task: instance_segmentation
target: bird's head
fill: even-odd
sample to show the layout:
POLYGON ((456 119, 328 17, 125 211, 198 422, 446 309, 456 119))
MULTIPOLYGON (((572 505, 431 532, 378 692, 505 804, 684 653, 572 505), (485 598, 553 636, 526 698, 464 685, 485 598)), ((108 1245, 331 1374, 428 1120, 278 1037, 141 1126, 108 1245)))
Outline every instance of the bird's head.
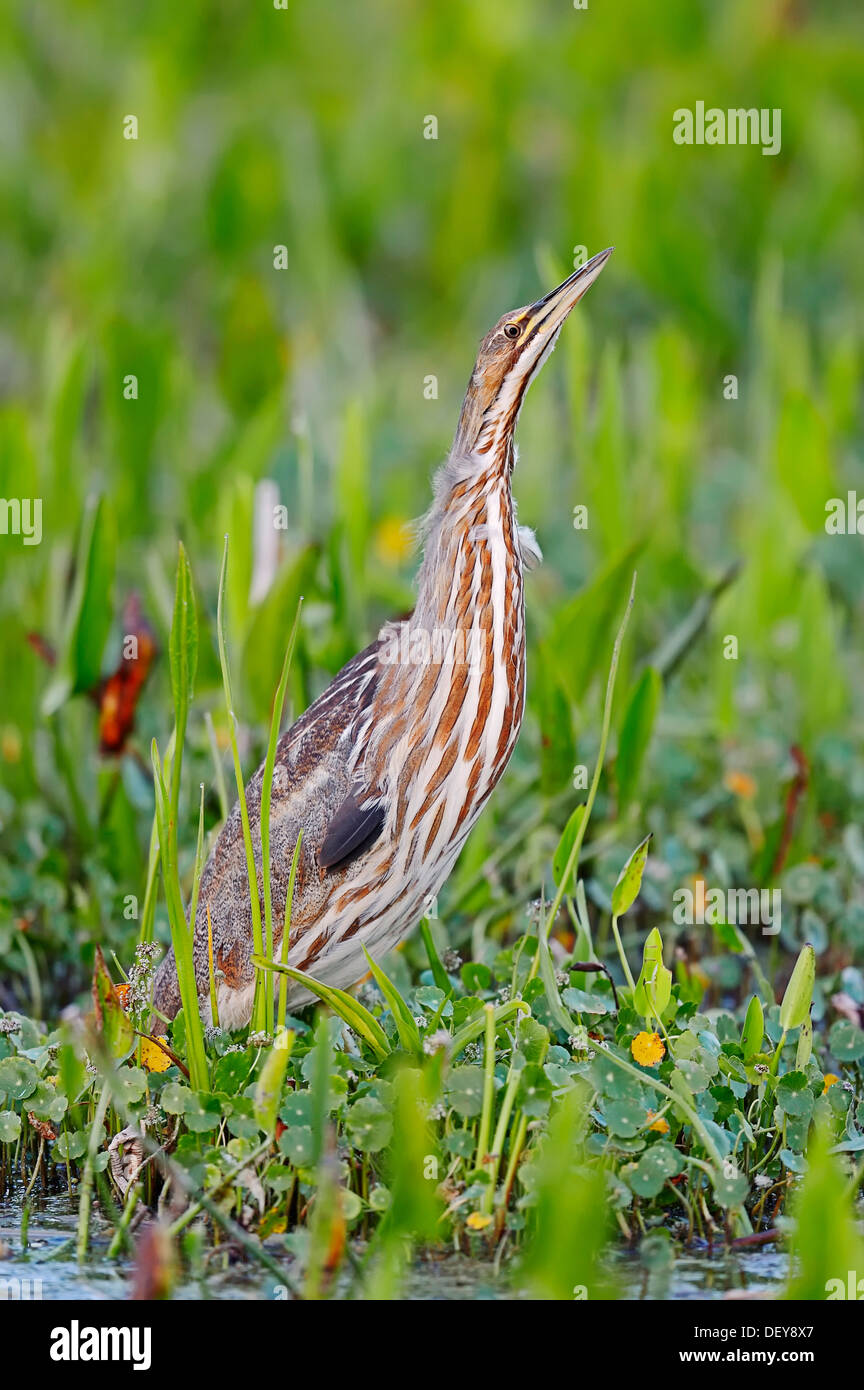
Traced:
POLYGON ((554 347, 562 325, 572 309, 598 277, 613 248, 608 248, 588 261, 559 286, 534 303, 505 314, 482 340, 463 404, 454 444, 454 454, 487 453, 492 447, 509 441, 528 385, 554 347))

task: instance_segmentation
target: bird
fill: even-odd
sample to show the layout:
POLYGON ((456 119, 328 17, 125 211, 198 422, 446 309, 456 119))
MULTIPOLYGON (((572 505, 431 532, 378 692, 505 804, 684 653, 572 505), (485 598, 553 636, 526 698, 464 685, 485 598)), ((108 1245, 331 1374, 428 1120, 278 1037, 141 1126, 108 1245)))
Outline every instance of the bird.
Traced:
MULTIPOLYGON (((483 338, 466 390, 450 454, 434 478, 433 503, 418 528, 423 545, 415 607, 407 620, 385 624, 374 641, 350 661, 278 741, 273 777, 270 817, 270 864, 275 958, 330 987, 351 988, 369 971, 364 949, 378 961, 424 917, 511 758, 523 720, 526 677, 523 571, 541 560, 533 532, 517 523, 512 481, 516 455, 514 432, 527 389, 552 351, 568 314, 598 277, 614 247, 590 258, 543 298, 505 314, 483 338), (292 862, 300 840, 286 954, 280 943, 292 862)), ((201 1014, 210 1006, 209 914, 219 1023, 225 1029, 243 1028, 251 1020, 256 983, 251 903, 239 802, 226 819, 201 875, 192 947, 201 1014)), ((170 1020, 181 1006, 176 967, 170 950, 154 975, 154 1006, 170 1020)), ((260 896, 263 892, 260 829, 263 764, 245 790, 260 896)), ((286 1002, 293 1010, 312 1000, 310 991, 292 981, 286 1002)))

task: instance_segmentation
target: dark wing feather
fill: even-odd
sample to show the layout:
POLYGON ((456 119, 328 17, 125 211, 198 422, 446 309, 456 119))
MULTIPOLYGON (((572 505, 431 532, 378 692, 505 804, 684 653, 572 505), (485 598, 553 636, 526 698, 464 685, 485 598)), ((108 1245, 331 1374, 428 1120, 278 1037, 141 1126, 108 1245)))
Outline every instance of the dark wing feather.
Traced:
MULTIPOLYGON (((345 729, 349 739, 363 738, 362 729, 368 728, 371 708, 378 682, 377 655, 380 639, 347 664, 304 717, 308 730, 315 739, 315 725, 321 728, 340 723, 346 711, 350 711, 350 721, 345 729)), ((318 862, 322 869, 334 868, 357 851, 371 843, 381 832, 386 816, 386 805, 361 780, 337 807, 318 850, 318 862)))
POLYGON ((340 863, 356 851, 369 845, 381 832, 386 816, 386 808, 381 804, 361 806, 352 793, 342 802, 331 821, 319 851, 318 858, 321 868, 331 868, 340 863))

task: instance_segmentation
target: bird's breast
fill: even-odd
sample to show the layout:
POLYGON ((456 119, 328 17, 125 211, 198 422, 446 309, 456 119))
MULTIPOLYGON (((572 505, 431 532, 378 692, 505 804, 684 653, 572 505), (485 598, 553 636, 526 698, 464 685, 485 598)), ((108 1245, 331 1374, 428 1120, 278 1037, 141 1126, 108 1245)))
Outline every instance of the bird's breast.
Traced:
POLYGON ((465 838, 508 763, 518 735, 524 709, 525 654, 522 570, 509 494, 490 488, 475 502, 442 573, 442 588, 434 604, 421 602, 402 634, 402 661, 388 688, 382 688, 382 719, 391 719, 393 739, 381 742, 383 783, 391 789, 390 838, 408 861, 440 856, 465 838), (426 659, 412 663, 411 650, 422 652, 426 659), (447 656, 441 660, 441 646, 448 646, 447 656))

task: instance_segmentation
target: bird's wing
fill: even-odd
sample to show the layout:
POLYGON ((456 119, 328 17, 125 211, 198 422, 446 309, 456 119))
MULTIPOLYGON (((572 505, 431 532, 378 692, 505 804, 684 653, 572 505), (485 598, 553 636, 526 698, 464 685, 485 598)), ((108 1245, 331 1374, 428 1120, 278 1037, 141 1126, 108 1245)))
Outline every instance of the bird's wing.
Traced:
MULTIPOLYGON (((270 857, 273 916, 276 923, 283 920, 293 856, 299 836, 303 836, 294 889, 291 923, 292 942, 296 944, 326 910, 329 895, 345 858, 360 847, 359 827, 349 828, 350 812, 342 808, 356 795, 359 808, 368 807, 373 789, 357 784, 351 773, 364 746, 373 713, 372 704, 379 681, 379 640, 353 658, 279 740, 274 770, 270 816, 270 857)), ((231 988, 239 989, 251 983, 254 973, 250 958, 253 927, 242 819, 238 800, 222 828, 201 876, 193 949, 199 993, 209 989, 210 933, 215 962, 231 988)), ((246 788, 247 814, 256 851, 260 845, 260 814, 264 768, 263 764, 246 788)), ((366 842, 381 826, 371 817, 363 822, 366 842)))
MULTIPOLYGON (((379 639, 350 661, 289 732, 288 736, 292 743, 299 739, 332 744, 333 731, 340 729, 339 740, 356 755, 358 743, 363 744, 371 723, 371 707, 378 684, 378 659, 379 639)), ((318 864, 325 869, 334 868, 360 849, 369 845, 380 833, 386 818, 386 804, 383 798, 359 777, 333 813, 318 852, 318 864)), ((353 761, 362 765, 362 757, 353 761)))
POLYGON ((366 848, 381 833, 386 817, 386 806, 379 798, 365 806, 360 803, 357 793, 352 792, 341 804, 335 813, 319 850, 318 857, 320 866, 325 869, 335 867, 361 848, 366 848))
POLYGON ((368 714, 378 683, 378 654, 381 643, 380 637, 355 656, 334 676, 332 681, 285 733, 280 741, 280 748, 285 755, 300 742, 327 749, 351 727, 368 714))

